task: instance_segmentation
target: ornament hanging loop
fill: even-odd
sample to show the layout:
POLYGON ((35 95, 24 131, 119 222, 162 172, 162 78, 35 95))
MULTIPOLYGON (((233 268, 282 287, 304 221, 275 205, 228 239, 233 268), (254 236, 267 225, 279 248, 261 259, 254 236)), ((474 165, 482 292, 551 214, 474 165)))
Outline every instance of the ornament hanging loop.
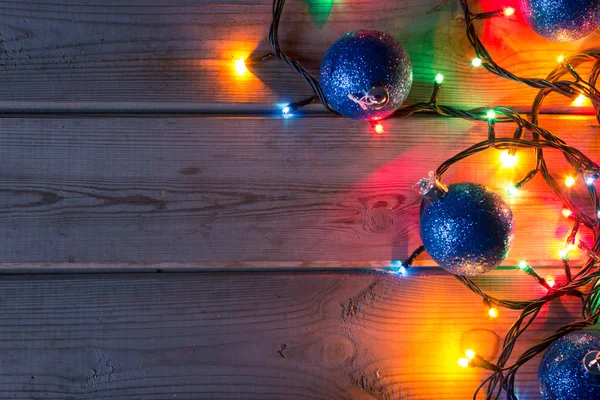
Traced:
POLYGON ((363 110, 373 109, 374 110, 378 110, 384 108, 389 102, 390 97, 388 91, 384 87, 380 86, 374 86, 367 94, 360 98, 359 98, 352 94, 348 94, 348 98, 359 105, 363 110))
POLYGON ((384 87, 380 86, 374 86, 367 94, 367 98, 371 101, 370 107, 373 109, 380 109, 384 107, 388 104, 390 98, 388 91, 384 87))
POLYGON ((583 360, 583 364, 586 371, 591 374, 598 376, 600 376, 600 351, 594 350, 596 351, 591 351, 587 353, 583 360))

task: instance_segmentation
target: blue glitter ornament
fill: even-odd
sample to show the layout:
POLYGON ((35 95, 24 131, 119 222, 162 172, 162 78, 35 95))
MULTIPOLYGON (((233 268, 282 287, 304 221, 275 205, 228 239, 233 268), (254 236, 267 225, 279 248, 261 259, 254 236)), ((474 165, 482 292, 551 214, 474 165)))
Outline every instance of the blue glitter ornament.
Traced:
POLYGON ((545 353, 538 368, 538 380, 543 400, 600 400, 600 334, 589 332, 575 332, 566 335, 554 342, 545 353))
POLYGON ((582 38, 590 34, 600 26, 600 0, 520 0, 521 14, 529 26, 538 34, 550 40, 560 42, 571 42, 582 38))
POLYGON ((442 268, 454 274, 472 276, 483 274, 497 267, 507 256, 514 239, 515 225, 511 209, 499 195, 482 185, 473 183, 462 183, 450 185, 447 189, 437 181, 437 187, 432 185, 428 191, 421 183, 421 193, 428 202, 420 217, 420 233, 425 249, 442 268), (431 193, 438 193, 433 197, 431 193))
POLYGON ((386 33, 368 30, 361 30, 345 34, 333 44, 325 54, 320 71, 320 80, 322 89, 330 106, 341 114, 352 119, 373 120, 379 120, 388 116, 398 109, 408 95, 412 84, 412 68, 408 54, 399 43, 386 33))

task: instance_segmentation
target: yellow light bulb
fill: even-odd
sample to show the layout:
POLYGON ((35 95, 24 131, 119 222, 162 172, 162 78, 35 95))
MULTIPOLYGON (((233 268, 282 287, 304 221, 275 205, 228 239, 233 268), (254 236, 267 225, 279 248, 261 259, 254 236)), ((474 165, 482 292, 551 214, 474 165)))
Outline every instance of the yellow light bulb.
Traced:
POLYGON ((517 165, 518 161, 518 157, 517 154, 510 154, 508 150, 505 151, 500 154, 500 160, 503 168, 512 168, 517 165))
POLYGON ((560 250, 559 251, 559 255, 561 259, 566 260, 568 259, 569 255, 570 252, 576 249, 576 245, 573 243, 568 243, 565 247, 560 250))
POLYGON ((503 11, 504 15, 507 17, 513 16, 515 13, 515 9, 512 7, 505 7, 503 11))
POLYGON ((558 63, 562 63, 564 61, 564 57, 565 56, 561 55, 557 58, 558 63))
POLYGON ((242 57, 234 62, 234 68, 237 75, 241 77, 245 75, 248 71, 247 67, 246 66, 245 61, 242 57))
POLYGON ((545 278, 545 279, 547 283, 550 287, 554 287, 556 283, 555 279, 551 276, 549 276, 545 278))
POLYGON ((580 107, 584 106, 587 103, 588 99, 584 94, 580 94, 572 103, 573 106, 580 107))
POLYGON ((473 350, 469 349, 468 348, 465 352, 466 355, 468 359, 473 359, 475 356, 475 352, 473 350))
POLYGON ((482 65, 482 60, 480 58, 476 57, 477 58, 472 59, 471 63, 473 67, 481 67, 482 65))
POLYGON ((564 260, 568 259, 568 250, 565 248, 559 250, 559 254, 560 258, 564 260))
POLYGON ((562 213, 562 215, 566 218, 570 217, 572 215, 572 211, 570 209, 566 208, 564 208, 561 213, 562 213))
POLYGON ((384 128, 381 124, 377 123, 374 127, 375 132, 378 134, 383 134, 384 132, 384 128))
POLYGON ((488 313, 491 318, 497 318, 499 316, 499 312, 497 308, 493 307, 489 309, 488 313))
POLYGON ((567 187, 571 187, 575 184, 576 178, 571 176, 568 176, 565 180, 565 186, 567 187))
POLYGON ((465 358, 460 358, 458 361, 459 366, 462 366, 460 367, 465 368, 469 366, 469 359, 465 358))

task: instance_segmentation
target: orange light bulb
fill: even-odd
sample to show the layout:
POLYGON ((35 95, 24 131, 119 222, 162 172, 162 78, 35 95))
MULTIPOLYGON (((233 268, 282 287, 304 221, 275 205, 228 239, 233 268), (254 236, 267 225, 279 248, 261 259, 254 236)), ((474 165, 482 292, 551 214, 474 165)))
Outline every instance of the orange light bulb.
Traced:
POLYGON ((245 75, 248 71, 247 67, 243 58, 234 61, 234 68, 237 75, 241 77, 245 75))

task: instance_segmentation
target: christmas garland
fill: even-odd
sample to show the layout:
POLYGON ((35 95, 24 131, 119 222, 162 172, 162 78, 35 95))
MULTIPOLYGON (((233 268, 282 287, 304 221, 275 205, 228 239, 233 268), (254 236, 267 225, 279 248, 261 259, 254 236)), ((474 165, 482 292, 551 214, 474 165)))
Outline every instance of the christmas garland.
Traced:
MULTIPOLYGON (((330 112, 369 121, 378 133, 384 132, 379 120, 393 114, 396 118, 425 113, 487 123, 487 139, 473 145, 447 160, 418 185, 423 199, 420 206, 421 245, 405 260, 397 264, 397 272, 404 275, 421 253, 427 251, 440 266, 450 272, 472 292, 481 297, 491 317, 498 316, 498 307, 522 311, 506 335, 497 361, 491 363, 470 349, 458 364, 486 369, 492 372, 475 391, 473 399, 485 388, 485 399, 499 399, 504 391, 506 399, 518 400, 515 390, 515 377, 520 368, 537 355, 547 351, 540 366, 539 377, 543 400, 591 400, 600 398, 600 335, 575 332, 596 324, 600 318, 600 204, 594 184, 600 176, 600 167, 584 154, 537 124, 541 105, 550 92, 573 98, 583 97, 591 100, 600 123, 600 92, 596 87, 600 71, 600 52, 589 50, 566 58, 561 57, 557 66, 545 79, 519 77, 496 63, 476 33, 476 22, 494 17, 511 17, 516 11, 510 7, 477 14, 471 12, 467 0, 460 0, 468 39, 475 52, 474 67, 482 66, 493 74, 540 90, 532 103, 531 122, 509 107, 465 110, 438 104, 438 95, 443 83, 443 76, 436 75, 430 100, 399 108, 413 82, 410 61, 400 45, 384 33, 375 31, 357 31, 345 35, 328 50, 321 67, 321 82, 313 76, 297 61, 280 48, 278 30, 286 0, 274 0, 269 37, 272 52, 261 57, 245 60, 246 66, 278 57, 301 75, 313 92, 312 97, 283 106, 282 113, 289 116, 302 107, 318 101, 330 112), (536 166, 509 190, 512 195, 538 173, 564 207, 563 214, 574 222, 561 256, 566 282, 562 287, 543 278, 524 260, 516 267, 531 276, 548 291, 545 295, 532 300, 518 301, 497 298, 486 293, 469 277, 495 269, 506 257, 514 236, 514 225, 510 209, 499 196, 481 185, 466 182, 447 186, 442 183, 443 174, 455 164, 471 156, 492 149, 504 150, 510 158, 519 150, 534 150, 536 166), (517 340, 539 315, 543 305, 565 296, 572 296, 581 300, 581 319, 563 326, 510 362, 517 340), (560 151, 574 171, 562 186, 549 170, 544 157, 544 149, 560 151), (588 215, 571 199, 565 187, 573 185, 578 175, 585 182, 589 199, 594 208, 594 215, 588 215), (587 255, 586 261, 574 272, 567 253, 577 246, 587 255), (362 90, 337 90, 349 80, 377 82, 362 90), (495 126, 501 123, 515 124, 514 134, 507 138, 496 137, 495 126), (352 70, 373 61, 374 56, 386 67, 384 74, 375 67, 367 67, 368 72, 352 70), (575 68, 593 61, 588 80, 583 79, 575 68), (592 243, 576 240, 581 226, 591 231, 592 243), (485 236, 485 242, 478 247, 472 245, 474 233, 485 236), (566 367, 578 381, 563 377, 566 367), (352 60, 352 51, 358 51, 364 57, 352 60), (555 360, 561 357, 568 359, 560 364, 555 360)), ((521 8, 526 21, 536 32, 553 40, 561 39, 572 40, 590 33, 590 27, 600 27, 600 0, 569 1, 521 0, 521 8)))

